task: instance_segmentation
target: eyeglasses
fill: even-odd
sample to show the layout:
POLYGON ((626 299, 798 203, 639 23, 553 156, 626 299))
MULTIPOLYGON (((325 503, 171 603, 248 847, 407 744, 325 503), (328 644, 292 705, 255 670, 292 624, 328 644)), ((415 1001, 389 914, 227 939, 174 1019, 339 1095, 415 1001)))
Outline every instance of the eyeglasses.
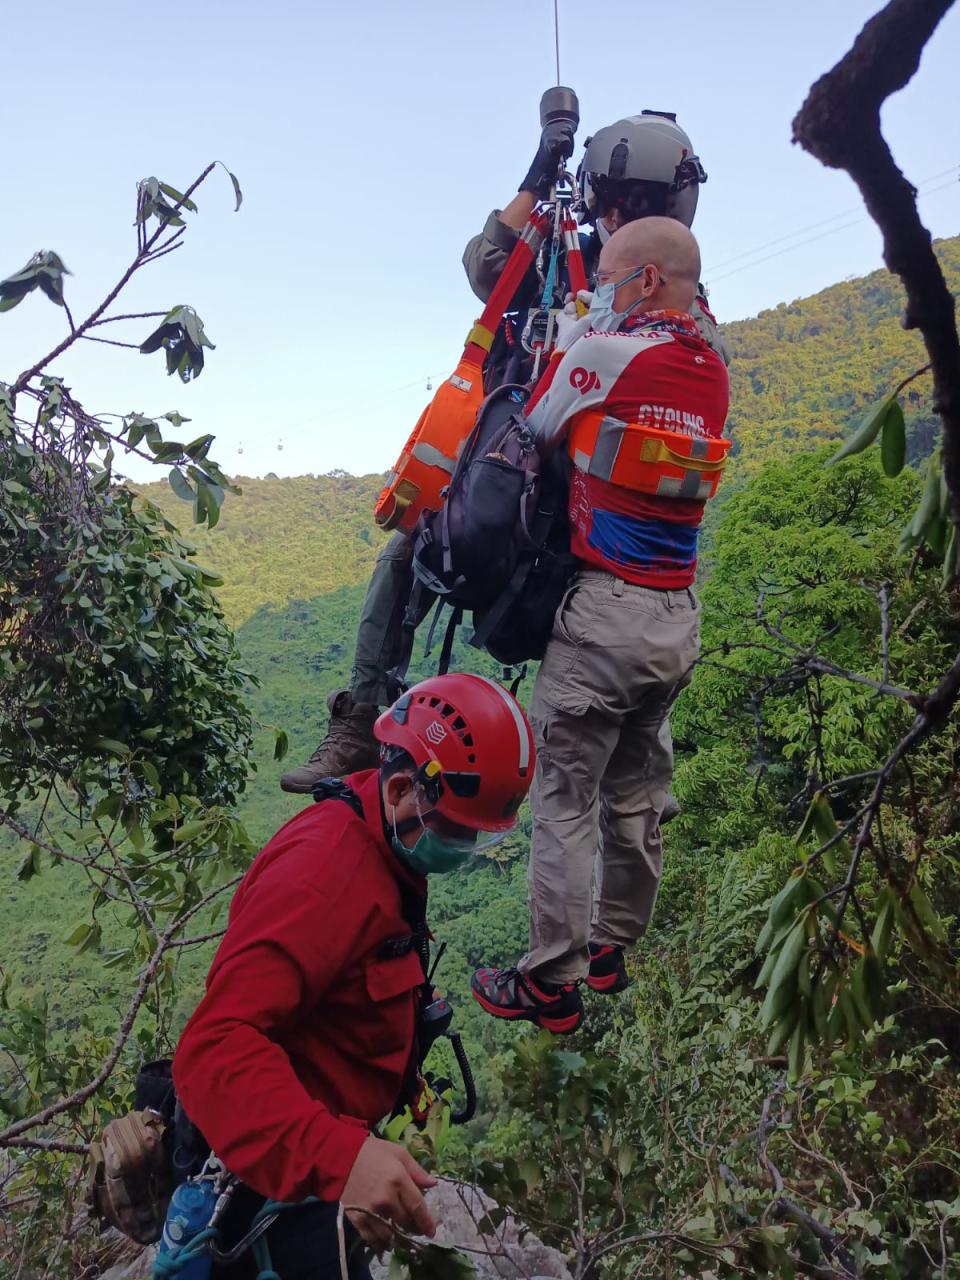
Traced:
POLYGON ((658 267, 650 263, 645 263, 611 269, 596 271, 596 283, 600 285, 609 283, 617 276, 625 272, 633 272, 645 270, 650 265, 657 273, 660 285, 667 283, 658 267))

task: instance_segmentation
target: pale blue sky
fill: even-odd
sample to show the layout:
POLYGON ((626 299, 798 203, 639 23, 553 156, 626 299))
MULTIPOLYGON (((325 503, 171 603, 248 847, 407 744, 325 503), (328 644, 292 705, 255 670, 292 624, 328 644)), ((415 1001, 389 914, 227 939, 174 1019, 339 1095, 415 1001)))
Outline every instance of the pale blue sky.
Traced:
MULTIPOLYGON (((555 77, 551 0, 407 3, 202 0, 187 8, 149 8, 128 0, 36 0, 6 7, 2 103, 4 201, 0 205, 0 277, 14 272, 39 247, 56 249, 73 271, 67 292, 75 317, 84 317, 120 275, 136 248, 132 223, 135 180, 152 174, 183 189, 210 159, 222 159, 240 177, 246 200, 238 215, 224 174, 207 179, 185 248, 144 271, 123 299, 125 312, 193 303, 218 347, 195 386, 165 378, 162 359, 83 342, 58 367, 91 411, 179 411, 219 438, 214 453, 229 471, 241 474, 382 470, 392 463, 427 397, 425 379, 450 373, 478 309, 459 264, 464 241, 517 189, 539 139, 538 101, 555 77)), ((679 0, 659 5, 622 0, 587 6, 561 0, 561 77, 580 94, 579 150, 588 132, 645 107, 676 111, 708 171, 695 225, 717 318, 737 319, 881 265, 879 240, 847 176, 824 170, 790 142, 790 123, 811 82, 838 59, 881 0, 726 0, 679 0)), ((923 192, 920 209, 935 236, 960 232, 960 94, 960 7, 944 19, 911 86, 888 105, 883 122, 898 162, 923 192)), ((10 380, 63 335, 63 314, 37 293, 0 319, 0 379, 10 380)), ((143 321, 117 337, 144 338, 143 321)))

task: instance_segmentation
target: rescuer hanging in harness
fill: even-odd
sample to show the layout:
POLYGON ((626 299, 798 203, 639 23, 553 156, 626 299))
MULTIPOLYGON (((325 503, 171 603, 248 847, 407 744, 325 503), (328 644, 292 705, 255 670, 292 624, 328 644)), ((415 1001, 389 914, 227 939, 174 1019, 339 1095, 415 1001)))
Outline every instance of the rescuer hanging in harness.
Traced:
MULTIPOLYGON (((425 933, 426 875, 459 869, 474 853, 509 834, 532 779, 534 756, 531 730, 521 708, 502 686, 476 675, 450 675, 427 679, 407 692, 373 725, 381 755, 379 768, 352 775, 323 802, 302 810, 267 843, 242 880, 231 904, 228 927, 207 978, 206 993, 183 1032, 174 1061, 174 1079, 181 1104, 225 1168, 242 1183, 219 1222, 221 1253, 246 1233, 267 1199, 288 1202, 316 1199, 279 1216, 266 1235, 273 1268, 283 1280, 318 1280, 341 1276, 341 1251, 350 1252, 349 1277, 370 1275, 357 1253, 357 1235, 378 1249, 390 1245, 390 1224, 413 1233, 433 1234, 434 1225, 422 1193, 435 1183, 403 1147, 371 1135, 372 1126, 405 1100, 417 1063, 417 1027, 426 977, 419 943, 425 933)), ((252 1274, 248 1257, 222 1272, 233 1280, 252 1274)))
MULTIPOLYGON (((605 127, 589 140, 579 172, 584 199, 583 217, 594 229, 578 238, 588 276, 592 275, 602 245, 620 225, 651 214, 664 214, 690 226, 696 210, 700 183, 707 178, 688 138, 670 113, 646 112, 605 127)), ((317 778, 371 766, 377 754, 372 729, 380 707, 390 700, 389 675, 402 656, 404 611, 411 589, 412 540, 405 531, 396 533, 378 555, 361 614, 350 688, 331 692, 327 700, 330 717, 328 733, 306 764, 290 769, 280 778, 283 790, 308 794, 317 778)), ((463 260, 472 288, 481 299, 487 300, 538 202, 549 196, 559 167, 573 152, 574 117, 561 113, 544 124, 538 151, 512 202, 489 216, 482 233, 469 241, 463 260)), ((517 286, 507 314, 494 336, 486 368, 488 379, 529 377, 534 357, 527 349, 542 295, 542 282, 532 266, 517 286)), ((701 289, 691 310, 706 341, 726 356, 701 289)), ((667 727, 661 750, 673 758, 667 727)), ((565 282, 557 282, 561 301, 565 282)))
POLYGON ((543 453, 565 447, 573 464, 568 507, 572 550, 580 565, 559 608, 533 691, 531 713, 539 756, 530 800, 534 823, 529 868, 530 947, 515 968, 479 968, 472 979, 473 996, 494 1017, 529 1020, 556 1033, 574 1031, 582 1017, 580 981, 600 993, 618 992, 628 983, 623 953, 643 934, 653 910, 662 866, 660 819, 672 780, 672 755, 663 750, 660 734, 673 700, 692 677, 700 640, 699 606, 693 593, 698 533, 706 501, 717 489, 730 443, 722 437, 728 403, 727 367, 701 336, 692 312, 701 260, 694 236, 676 220, 654 216, 622 226, 602 248, 591 313, 579 321, 572 317, 556 354, 524 413, 543 453))

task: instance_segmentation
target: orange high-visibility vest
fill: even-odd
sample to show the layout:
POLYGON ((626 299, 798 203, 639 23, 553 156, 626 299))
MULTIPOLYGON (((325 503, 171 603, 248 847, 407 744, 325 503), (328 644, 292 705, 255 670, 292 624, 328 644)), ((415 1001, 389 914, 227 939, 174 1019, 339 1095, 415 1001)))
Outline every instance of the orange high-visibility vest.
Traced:
POLYGON ((569 449, 573 462, 581 471, 605 481, 636 491, 671 498, 706 500, 714 495, 718 487, 732 442, 728 439, 692 435, 685 432, 626 422, 595 410, 588 410, 574 417, 569 438, 569 449))
MULTIPOLYGON (((434 397, 422 413, 387 480, 373 511, 378 526, 412 532, 422 511, 440 509, 443 491, 450 481, 460 451, 473 426, 484 398, 483 369, 498 325, 549 230, 549 217, 539 208, 533 211, 502 271, 481 316, 467 336, 460 362, 453 374, 439 385, 434 397)), ((582 262, 571 278, 583 279, 582 262)), ((579 261, 579 240, 575 251, 579 261)))

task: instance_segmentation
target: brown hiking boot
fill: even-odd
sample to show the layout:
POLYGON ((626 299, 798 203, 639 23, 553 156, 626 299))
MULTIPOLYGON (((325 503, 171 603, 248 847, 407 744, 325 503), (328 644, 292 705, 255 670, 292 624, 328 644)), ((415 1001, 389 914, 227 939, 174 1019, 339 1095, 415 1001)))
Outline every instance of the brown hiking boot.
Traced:
POLYGON ((372 704, 355 703, 349 690, 332 691, 327 700, 330 717, 327 734, 305 765, 289 770, 280 779, 281 790, 292 793, 309 794, 319 779, 326 777, 340 777, 356 771, 376 767, 379 761, 379 746, 373 736, 373 724, 379 713, 378 707, 372 704))

